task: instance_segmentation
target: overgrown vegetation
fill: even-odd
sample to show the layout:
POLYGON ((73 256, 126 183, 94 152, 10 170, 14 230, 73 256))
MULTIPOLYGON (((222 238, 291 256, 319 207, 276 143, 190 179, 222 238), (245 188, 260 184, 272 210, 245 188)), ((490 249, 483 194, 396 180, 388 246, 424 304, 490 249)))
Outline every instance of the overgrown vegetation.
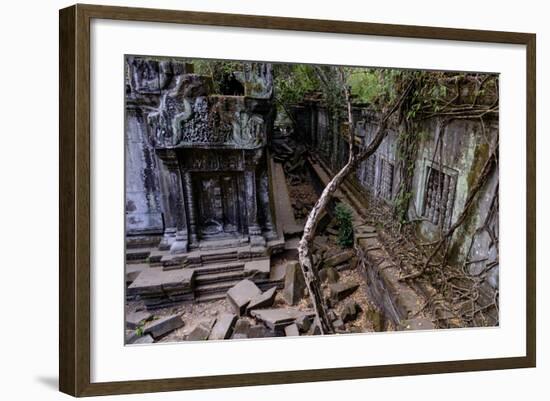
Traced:
MULTIPOLYGON (((274 94, 278 112, 284 112, 292 119, 292 106, 307 100, 321 101, 327 112, 327 135, 324 142, 325 152, 332 157, 336 156, 336 139, 343 138, 350 146, 347 153, 359 161, 368 149, 374 152, 382 139, 363 145, 361 150, 352 150, 356 143, 352 107, 357 106, 372 111, 374 115, 391 117, 391 128, 398 132, 396 155, 397 183, 392 206, 393 221, 377 221, 372 223, 377 226, 392 226, 393 235, 403 236, 402 243, 408 243, 414 232, 414 223, 421 220, 408 216, 412 199, 412 183, 419 149, 428 135, 419 128, 426 119, 437 121, 438 128, 433 143, 434 165, 441 164, 441 150, 445 139, 446 129, 452 121, 464 119, 480 122, 480 135, 486 138, 485 125, 490 117, 498 116, 499 106, 499 86, 498 75, 457 72, 417 71, 409 70, 323 66, 296 64, 274 64, 274 94)), ((459 276, 448 277, 445 267, 448 261, 449 246, 457 229, 467 221, 469 210, 475 202, 488 177, 498 164, 496 154, 499 142, 490 143, 487 138, 488 154, 481 162, 480 173, 469 182, 466 205, 450 227, 444 228, 441 224, 439 239, 429 244, 418 245, 413 241, 409 243, 418 250, 418 260, 408 263, 412 270, 404 272, 403 279, 408 280, 424 277, 435 277, 442 292, 454 288, 450 281, 459 276)), ((215 86, 233 72, 242 70, 241 63, 204 61, 195 64, 196 72, 212 75, 215 86)), ((353 242, 353 229, 351 225, 351 212, 342 203, 334 209, 339 223, 338 243, 342 246, 351 246, 353 242)), ((356 166, 355 161, 332 185, 336 188, 356 166)), ((462 298, 475 297, 475 293, 467 291, 462 298)), ((306 260, 307 250, 302 250, 301 263, 306 260)), ((325 206, 315 207, 317 214, 325 206)), ((387 120, 381 123, 386 130, 387 120)), ((318 309, 324 309, 321 301, 318 309)))
POLYGON ((205 60, 198 59, 193 61, 194 68, 194 72, 201 75, 207 75, 212 77, 214 92, 232 94, 230 86, 232 83, 237 84, 237 80, 236 75, 243 72, 243 63, 235 61, 205 60))
POLYGON ((345 247, 350 247, 354 244, 354 239, 352 219, 352 213, 350 209, 346 205, 342 203, 338 203, 335 208, 335 216, 338 226, 338 234, 337 241, 340 246, 345 247))

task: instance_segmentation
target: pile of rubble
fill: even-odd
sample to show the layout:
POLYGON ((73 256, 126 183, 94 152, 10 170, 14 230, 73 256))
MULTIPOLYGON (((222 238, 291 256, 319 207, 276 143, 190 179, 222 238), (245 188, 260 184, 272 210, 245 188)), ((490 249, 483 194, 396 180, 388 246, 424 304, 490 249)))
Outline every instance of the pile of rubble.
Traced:
POLYGON ((308 151, 305 145, 296 141, 293 136, 293 130, 290 128, 276 128, 273 133, 272 139, 270 145, 270 149, 274 160, 279 163, 283 164, 284 171, 290 185, 295 185, 303 182, 307 179, 306 175, 307 171, 306 167, 308 151))
MULTIPOLYGON (((197 322, 193 322, 193 327, 187 328, 183 339, 191 341, 255 338, 320 334, 319 325, 315 319, 315 315, 304 300, 306 288, 302 273, 297 261, 289 261, 285 267, 285 284, 283 289, 278 291, 277 285, 263 291, 251 280, 245 279, 241 280, 227 291, 226 300, 230 310, 218 312, 215 316, 202 318, 197 322)), ((182 314, 173 314, 165 316, 154 316, 151 312, 144 310, 139 310, 128 314, 126 318, 127 338, 127 344, 141 344, 161 341, 176 330, 183 328, 186 324, 182 314)))
POLYGON ((355 249, 351 248, 341 248, 337 243, 337 236, 336 223, 333 218, 326 226, 325 231, 326 235, 315 236, 312 247, 313 261, 318 270, 324 296, 329 310, 327 311, 336 333, 381 331, 387 329, 387 325, 381 312, 369 301, 367 284, 357 268, 358 262, 355 249))
MULTIPOLYGON (((150 287, 150 294, 141 294, 141 300, 137 301, 143 308, 134 308, 126 317, 127 343, 132 344, 185 340, 194 341, 309 335, 320 335, 320 326, 312 309, 300 265, 296 260, 286 261, 281 266, 284 276, 284 287, 273 285, 266 287, 254 282, 250 276, 246 276, 228 288, 224 299, 206 309, 193 305, 195 312, 189 313, 183 309, 161 310, 155 315, 150 306, 158 301, 158 293, 168 294, 176 300, 190 296, 189 290, 196 279, 191 269, 181 269, 164 272, 160 288, 148 282, 150 272, 146 270, 136 278, 135 285, 127 289, 150 287)), ((380 331, 386 328, 382 314, 371 304, 367 296, 367 285, 357 268, 357 258, 355 248, 341 248, 337 243, 337 223, 329 218, 322 229, 325 234, 315 237, 312 246, 313 261, 318 270, 323 292, 329 308, 328 314, 337 333, 380 331)), ((358 237, 374 235, 369 232, 357 232, 358 237)))

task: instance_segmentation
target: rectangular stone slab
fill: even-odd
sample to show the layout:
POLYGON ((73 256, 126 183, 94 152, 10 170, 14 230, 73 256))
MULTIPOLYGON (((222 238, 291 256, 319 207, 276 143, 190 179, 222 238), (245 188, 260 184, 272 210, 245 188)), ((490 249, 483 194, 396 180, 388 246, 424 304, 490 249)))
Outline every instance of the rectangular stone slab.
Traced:
POLYGON ((205 324, 200 323, 202 324, 199 324, 187 335, 186 340, 191 341, 203 341, 208 339, 210 334, 210 328, 205 324))
POLYGON ((252 299, 248 305, 247 310, 250 311, 254 309, 264 308, 271 307, 275 300, 276 293, 277 287, 273 287, 252 299))
POLYGON ((151 334, 155 339, 183 326, 184 324, 179 315, 171 315, 151 322, 144 327, 144 334, 151 334))
POLYGON ((285 280, 283 292, 283 297, 288 305, 294 305, 298 303, 303 297, 306 286, 303 274, 300 265, 297 261, 290 261, 286 263, 285 280))
POLYGON ((289 337, 292 336, 299 336, 299 331, 298 326, 294 323, 292 323, 284 328, 285 336, 289 337))
POLYGON ((160 294, 166 291, 168 292, 178 290, 187 289, 191 290, 194 282, 194 270, 190 269, 185 269, 166 271, 161 270, 157 268, 151 268, 141 272, 140 274, 128 288, 129 293, 138 295, 147 294, 160 294))
POLYGON ((235 325, 231 338, 234 339, 242 339, 249 338, 249 332, 251 325, 249 321, 243 318, 239 318, 235 324, 235 325))
POLYGON ((152 336, 147 334, 148 335, 141 336, 134 341, 133 342, 132 344, 149 344, 154 343, 154 340, 152 336))
POLYGON ((304 315, 310 317, 316 316, 313 311, 302 311, 290 308, 283 309, 260 309, 251 311, 251 315, 257 319, 263 321, 266 326, 274 331, 281 330, 286 326, 295 322, 297 318, 304 315))
POLYGON ((221 340, 230 338, 235 324, 237 320, 237 315, 229 313, 223 313, 218 316, 216 322, 210 333, 209 340, 221 340))
POLYGON ((251 281, 247 279, 241 281, 227 291, 227 298, 230 303, 237 314, 241 316, 246 313, 246 308, 250 301, 257 296, 261 294, 261 290, 251 281))
POLYGON ((347 250, 349 251, 344 251, 337 254, 328 258, 324 261, 324 266, 336 266, 341 264, 347 261, 352 258, 355 254, 353 250, 347 250))
POLYGON ((136 312, 128 313, 126 316, 126 327, 133 330, 135 329, 143 322, 150 319, 152 317, 151 313, 143 311, 138 311, 140 312, 136 312))
POLYGON ((344 299, 353 293, 359 288, 359 284, 354 282, 343 283, 339 282, 338 283, 330 284, 329 286, 331 299, 336 301, 340 301, 344 299))

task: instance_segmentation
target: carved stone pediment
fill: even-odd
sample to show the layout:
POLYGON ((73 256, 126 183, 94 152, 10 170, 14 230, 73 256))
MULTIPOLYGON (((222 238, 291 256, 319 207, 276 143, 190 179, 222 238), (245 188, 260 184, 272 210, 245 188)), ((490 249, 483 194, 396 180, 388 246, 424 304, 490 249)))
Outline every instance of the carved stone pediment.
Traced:
POLYGON ((242 149, 252 149, 264 146, 266 142, 266 123, 262 108, 259 104, 261 101, 250 102, 243 96, 208 95, 211 83, 209 78, 190 74, 182 75, 174 89, 163 96, 158 111, 149 114, 148 120, 156 139, 156 147, 210 147, 217 148, 222 147, 242 149))

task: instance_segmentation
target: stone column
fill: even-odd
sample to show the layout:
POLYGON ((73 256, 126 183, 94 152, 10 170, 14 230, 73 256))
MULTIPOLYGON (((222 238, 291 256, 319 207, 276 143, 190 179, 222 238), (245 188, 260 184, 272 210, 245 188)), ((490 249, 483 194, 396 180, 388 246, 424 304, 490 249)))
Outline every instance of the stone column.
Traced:
POLYGON ((270 194, 270 189, 269 176, 267 168, 260 173, 258 189, 259 189, 259 193, 260 207, 263 209, 263 213, 265 221, 265 228, 267 231, 265 237, 270 240, 276 238, 277 235, 273 221, 270 194))
POLYGON ((192 181, 191 174, 188 170, 183 173, 183 182, 186 200, 187 212, 190 243, 194 245, 198 244, 197 225, 197 217, 194 198, 192 181))
POLYGON ((163 250, 169 249, 171 254, 183 253, 187 252, 188 244, 187 224, 184 203, 181 175, 176 153, 174 149, 158 149, 157 154, 162 162, 160 165, 161 186, 164 215, 165 229, 164 236, 159 248, 163 250))
POLYGON ((247 210, 247 218, 249 238, 251 246, 265 246, 266 242, 262 235, 262 231, 260 226, 258 223, 257 188, 256 183, 256 167, 262 152, 260 151, 252 155, 245 155, 245 169, 244 174, 245 190, 245 194, 247 210))

